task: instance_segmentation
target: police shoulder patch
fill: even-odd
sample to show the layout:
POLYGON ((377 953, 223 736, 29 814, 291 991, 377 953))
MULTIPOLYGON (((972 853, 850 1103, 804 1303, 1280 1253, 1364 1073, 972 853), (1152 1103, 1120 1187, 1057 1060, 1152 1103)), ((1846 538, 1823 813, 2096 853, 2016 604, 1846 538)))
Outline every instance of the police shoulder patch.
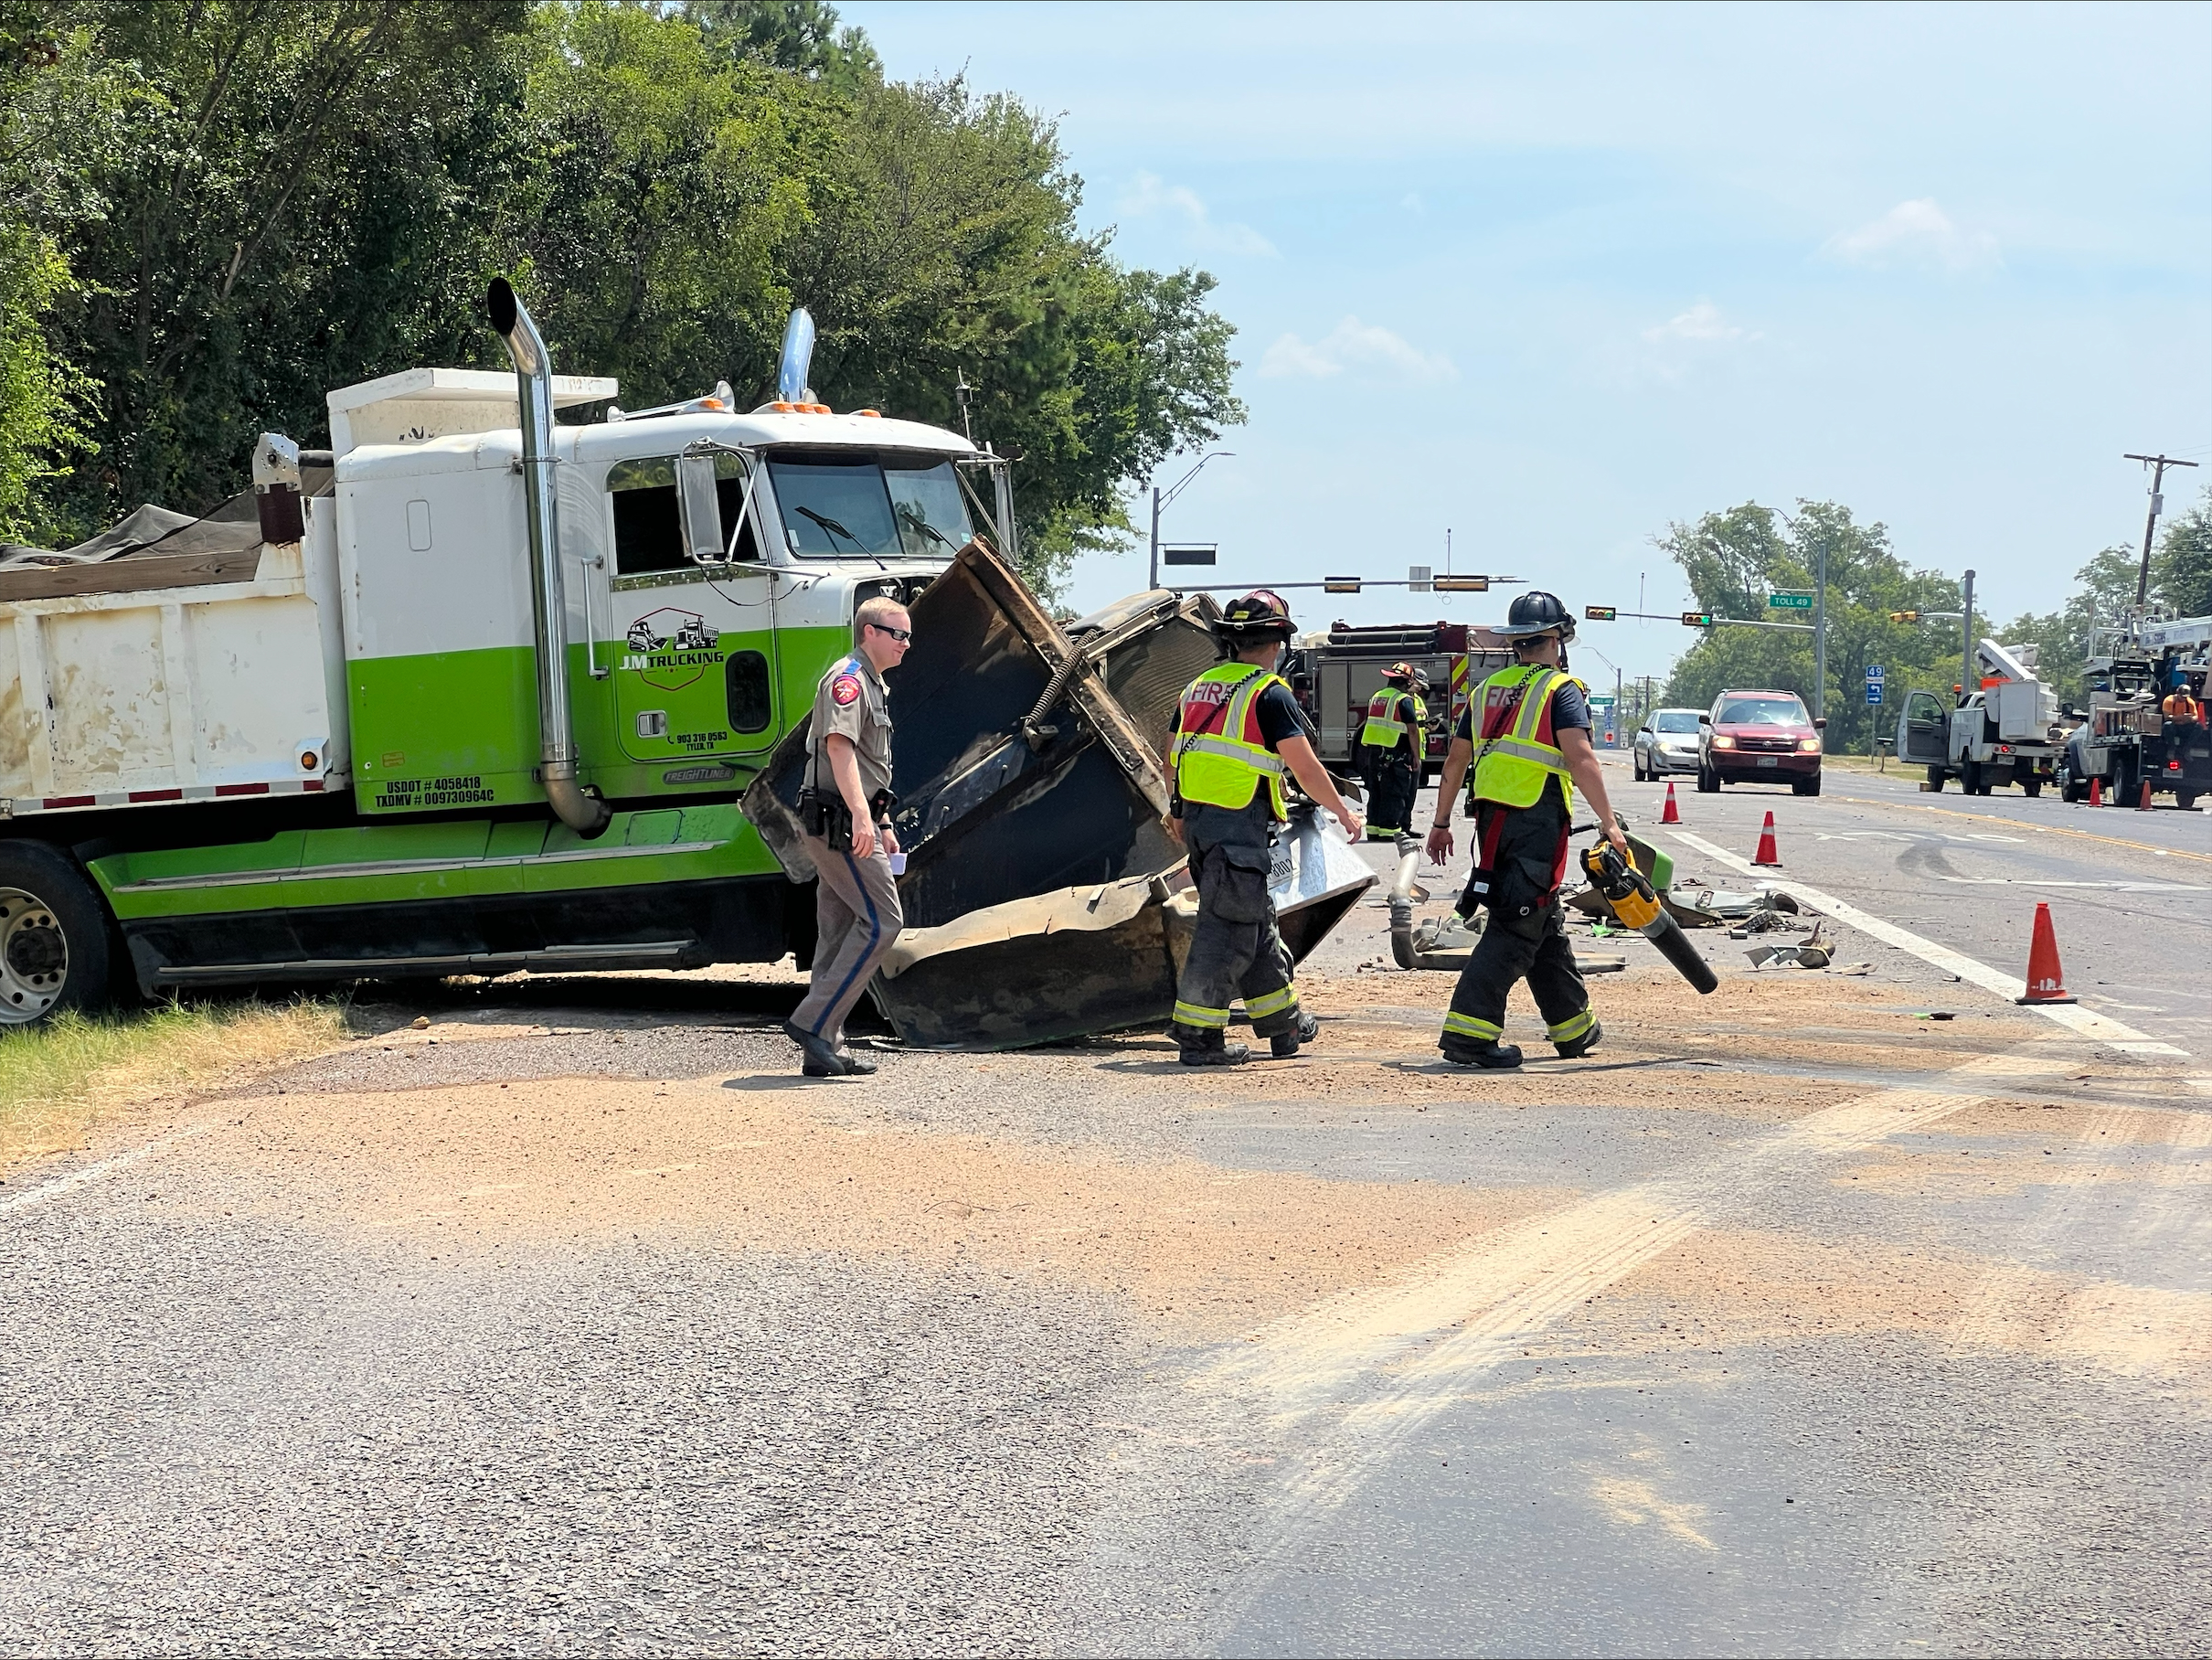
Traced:
POLYGON ((840 706, 849 706, 858 698, 861 691, 860 682, 855 675, 844 674, 835 677, 832 684, 831 691, 834 701, 840 706))

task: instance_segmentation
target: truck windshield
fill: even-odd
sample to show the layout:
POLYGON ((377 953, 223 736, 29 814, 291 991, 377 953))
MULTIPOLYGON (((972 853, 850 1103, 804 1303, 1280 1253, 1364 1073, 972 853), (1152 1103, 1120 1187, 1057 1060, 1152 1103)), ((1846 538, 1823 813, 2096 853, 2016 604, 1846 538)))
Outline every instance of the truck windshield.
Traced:
POLYGON ((815 452, 801 457, 769 458, 769 473, 790 548, 800 558, 948 558, 970 537, 969 523, 952 461, 942 458, 860 454, 840 455, 815 452))
POLYGON ((1723 706, 1717 718, 1718 723, 1726 725, 1803 726, 1811 724, 1803 705, 1795 697, 1745 697, 1729 699, 1723 706))
POLYGON ((1693 734, 1697 730, 1698 723, 1696 713, 1692 711, 1662 711, 1655 718, 1655 730, 1664 734, 1693 734))

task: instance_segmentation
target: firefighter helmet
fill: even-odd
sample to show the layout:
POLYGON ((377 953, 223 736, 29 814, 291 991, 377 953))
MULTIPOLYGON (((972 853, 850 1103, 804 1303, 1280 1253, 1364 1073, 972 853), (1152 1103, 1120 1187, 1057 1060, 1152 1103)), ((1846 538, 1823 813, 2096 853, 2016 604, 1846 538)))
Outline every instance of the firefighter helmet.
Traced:
POLYGON ((1387 681, 1409 686, 1415 684, 1425 684, 1425 677, 1420 671, 1407 662, 1401 661, 1392 664, 1384 676, 1387 681))
POLYGON ((1514 599, 1506 623, 1491 632, 1515 642, 1556 632, 1563 645, 1575 637, 1575 622, 1571 614, 1556 596, 1544 591, 1531 591, 1514 599))
POLYGON ((1258 590, 1231 601, 1213 626, 1215 633, 1238 650, 1272 636, 1287 641, 1296 633, 1285 602, 1271 591, 1258 590))

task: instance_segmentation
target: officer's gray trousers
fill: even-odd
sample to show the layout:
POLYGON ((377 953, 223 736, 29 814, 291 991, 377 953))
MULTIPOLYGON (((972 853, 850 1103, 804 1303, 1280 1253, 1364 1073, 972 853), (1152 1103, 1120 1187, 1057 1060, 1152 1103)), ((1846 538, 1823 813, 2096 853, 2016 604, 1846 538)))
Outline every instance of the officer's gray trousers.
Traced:
POLYGON ((798 1027, 834 1044, 840 1039, 847 1016, 901 931, 903 916, 897 887, 880 841, 870 858, 856 858, 847 846, 834 848, 823 838, 809 836, 805 842, 817 871, 817 935, 809 991, 791 1017, 798 1027))
POLYGON ((1174 1035, 1186 1048, 1218 1043, 1228 1022, 1231 1004, 1241 996, 1255 1036, 1269 1037, 1295 1029, 1301 1018, 1291 956, 1280 937, 1267 889, 1271 854, 1266 846, 1233 845, 1194 847, 1189 864, 1201 898, 1191 945, 1179 980, 1174 1035))

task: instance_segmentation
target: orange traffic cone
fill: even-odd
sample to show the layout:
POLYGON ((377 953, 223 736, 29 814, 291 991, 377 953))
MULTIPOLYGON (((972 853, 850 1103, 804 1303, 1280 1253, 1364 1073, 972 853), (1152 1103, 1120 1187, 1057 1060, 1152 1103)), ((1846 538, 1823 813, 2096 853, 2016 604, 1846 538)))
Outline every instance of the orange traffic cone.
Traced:
POLYGON ((2078 1000, 2064 988, 2059 958, 2047 903, 2038 902, 2036 909, 2025 995, 2015 1001, 2024 1005, 2073 1004, 2078 1000))
POLYGON ((2145 779, 2142 782, 2137 810, 2146 812, 2154 811, 2152 785, 2149 780, 2145 779))
POLYGON ((1765 821, 1752 864, 1758 866, 1780 867, 1781 864, 1776 845, 1774 817, 1771 810, 1766 813, 1765 821))
POLYGON ((1676 825, 1682 823, 1676 803, 1674 782, 1669 781, 1661 821, 1662 825, 1676 825))
POLYGON ((2101 807, 2104 803, 2100 776, 2093 776, 2090 784, 2089 799, 2089 804, 2094 807, 2101 807))

